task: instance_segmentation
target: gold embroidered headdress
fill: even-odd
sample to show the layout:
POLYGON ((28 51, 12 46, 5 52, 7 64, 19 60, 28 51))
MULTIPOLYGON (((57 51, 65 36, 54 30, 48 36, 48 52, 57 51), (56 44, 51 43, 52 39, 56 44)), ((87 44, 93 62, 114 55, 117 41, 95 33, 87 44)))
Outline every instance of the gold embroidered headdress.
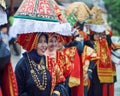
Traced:
POLYGON ((92 15, 91 20, 90 18, 87 22, 90 26, 90 30, 98 33, 101 33, 105 31, 104 21, 102 15, 102 10, 97 6, 93 6, 92 10, 91 8, 91 13, 92 15))

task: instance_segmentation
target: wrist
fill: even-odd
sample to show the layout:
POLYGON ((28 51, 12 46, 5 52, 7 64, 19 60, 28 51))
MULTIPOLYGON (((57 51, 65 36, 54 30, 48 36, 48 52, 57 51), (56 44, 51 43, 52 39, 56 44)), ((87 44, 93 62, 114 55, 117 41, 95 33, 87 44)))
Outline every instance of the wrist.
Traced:
POLYGON ((52 94, 57 94, 55 95, 60 96, 60 92, 56 90, 52 92, 54 93, 52 94))

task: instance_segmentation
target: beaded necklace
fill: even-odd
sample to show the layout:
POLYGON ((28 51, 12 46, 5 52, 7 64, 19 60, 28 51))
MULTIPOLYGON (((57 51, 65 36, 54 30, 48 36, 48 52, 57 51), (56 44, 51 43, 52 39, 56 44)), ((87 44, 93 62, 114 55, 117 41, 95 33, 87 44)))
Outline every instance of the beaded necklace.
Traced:
POLYGON ((47 76, 45 66, 43 57, 42 59, 41 59, 39 64, 37 64, 32 60, 30 60, 29 55, 28 57, 28 53, 27 56, 30 66, 30 72, 34 81, 36 85, 39 89, 40 90, 45 90, 47 85, 47 76), (38 77, 39 74, 42 74, 42 81, 41 83, 38 77), (37 74, 38 74, 38 75, 37 76, 37 74))

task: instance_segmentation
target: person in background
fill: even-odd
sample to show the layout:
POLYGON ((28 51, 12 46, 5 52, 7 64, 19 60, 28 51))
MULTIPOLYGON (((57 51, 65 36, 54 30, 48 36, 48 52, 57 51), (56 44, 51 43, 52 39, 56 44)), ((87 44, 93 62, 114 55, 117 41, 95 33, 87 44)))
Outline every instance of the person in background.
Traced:
POLYGON ((18 47, 16 43, 15 43, 17 36, 18 35, 14 32, 12 31, 15 31, 11 29, 12 24, 14 23, 14 18, 12 14, 9 18, 9 24, 10 24, 8 32, 9 36, 9 45, 12 45, 13 47, 14 53, 15 51, 15 56, 19 56, 20 55, 18 47))
POLYGON ((114 96, 114 82, 116 81, 115 72, 115 66, 112 62, 111 57, 111 46, 112 42, 111 39, 110 34, 106 33, 105 31, 104 24, 103 27, 98 25, 95 29, 94 28, 94 31, 92 26, 96 26, 94 25, 93 24, 90 28, 92 32, 91 33, 91 39, 90 39, 92 47, 96 50, 97 53, 99 58, 95 63, 95 68, 93 70, 92 78, 90 82, 91 82, 90 87, 88 91, 88 96, 110 96, 110 93, 113 96, 114 96), (97 27, 101 27, 99 29, 102 28, 101 29, 100 31, 96 30, 97 29, 98 29, 97 27))
POLYGON ((5 25, 0 25, 0 96, 18 96, 18 92, 16 79, 13 69, 11 62, 11 56, 10 49, 8 43, 7 27, 7 24, 3 24, 5 25))
POLYGON ((5 25, 1 25, 0 28, 1 35, 3 40, 6 44, 7 45, 7 49, 9 49, 10 51, 9 44, 9 37, 7 33, 8 29, 8 28, 7 24, 3 24, 5 25))

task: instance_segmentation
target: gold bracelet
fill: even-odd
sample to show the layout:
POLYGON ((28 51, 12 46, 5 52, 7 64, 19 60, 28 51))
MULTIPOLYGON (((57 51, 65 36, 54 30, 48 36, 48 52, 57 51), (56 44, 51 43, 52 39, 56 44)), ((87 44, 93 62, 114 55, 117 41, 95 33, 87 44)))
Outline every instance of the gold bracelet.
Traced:
POLYGON ((58 91, 53 91, 53 93, 58 94, 56 95, 60 96, 60 92, 58 91))

